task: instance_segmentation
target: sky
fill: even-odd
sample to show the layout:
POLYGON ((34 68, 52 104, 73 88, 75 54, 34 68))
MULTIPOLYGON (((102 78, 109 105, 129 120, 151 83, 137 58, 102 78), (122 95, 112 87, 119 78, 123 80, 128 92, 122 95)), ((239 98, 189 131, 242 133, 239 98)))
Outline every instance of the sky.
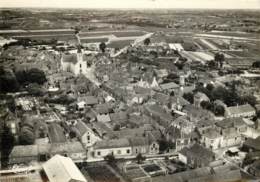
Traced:
POLYGON ((47 7, 60 8, 102 8, 131 9, 144 9, 149 8, 153 9, 160 8, 190 8, 213 9, 260 9, 260 0, 0 0, 0 8, 3 7, 38 7, 43 8, 47 7))

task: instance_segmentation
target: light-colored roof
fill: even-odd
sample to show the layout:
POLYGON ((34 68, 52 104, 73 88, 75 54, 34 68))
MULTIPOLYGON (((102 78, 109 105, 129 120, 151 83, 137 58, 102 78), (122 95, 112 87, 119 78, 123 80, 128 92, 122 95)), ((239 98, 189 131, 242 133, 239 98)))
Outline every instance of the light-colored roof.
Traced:
POLYGON ((122 138, 122 139, 106 140, 100 141, 96 143, 95 148, 98 149, 104 149, 117 148, 126 147, 130 147, 130 143, 128 139, 122 138))
POLYGON ((43 164, 43 168, 50 182, 68 182, 72 181, 83 182, 88 182, 74 163, 70 158, 57 155, 53 156, 50 160, 43 164))
POLYGON ((227 111, 230 115, 237 114, 245 113, 250 112, 254 112, 255 110, 251 105, 247 104, 246 105, 236 106, 229 107, 228 106, 227 111))
POLYGON ((110 122, 111 120, 110 116, 107 114, 103 115, 97 115, 97 121, 100 122, 110 122))
POLYGON ((168 83, 160 84, 160 87, 163 89, 161 90, 175 89, 180 87, 180 86, 173 82, 168 83))

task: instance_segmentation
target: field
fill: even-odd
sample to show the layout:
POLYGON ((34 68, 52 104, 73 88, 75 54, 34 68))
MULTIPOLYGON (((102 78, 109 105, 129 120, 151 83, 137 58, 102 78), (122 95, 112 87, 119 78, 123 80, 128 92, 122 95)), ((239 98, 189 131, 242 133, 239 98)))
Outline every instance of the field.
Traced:
POLYGON ((146 33, 145 32, 136 30, 136 31, 131 30, 127 31, 118 31, 114 30, 116 31, 108 31, 92 32, 81 32, 80 35, 82 37, 89 37, 106 36, 113 35, 117 37, 131 37, 142 36, 146 33))
POLYGON ((109 168, 103 165, 101 166, 89 166, 82 169, 82 173, 86 176, 90 177, 94 182, 120 182, 120 180, 113 172, 109 170, 109 168))

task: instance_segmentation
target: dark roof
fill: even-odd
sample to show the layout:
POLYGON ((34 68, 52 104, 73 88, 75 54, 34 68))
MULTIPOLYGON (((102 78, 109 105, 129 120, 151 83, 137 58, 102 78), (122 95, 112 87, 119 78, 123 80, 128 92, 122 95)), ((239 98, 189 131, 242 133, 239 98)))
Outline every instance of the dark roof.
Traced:
POLYGON ((257 150, 259 150, 260 152, 260 137, 255 138, 257 139, 249 138, 244 142, 244 146, 257 150))
POLYGON ((99 141, 95 144, 94 148, 97 149, 102 149, 117 148, 126 147, 130 147, 130 143, 128 139, 123 138, 121 139, 105 140, 99 141))
POLYGON ((96 105, 95 111, 96 110, 98 114, 106 114, 110 112, 111 108, 108 104, 104 103, 105 104, 100 104, 96 105))
POLYGON ((129 143, 130 141, 131 146, 144 146, 148 145, 148 138, 144 137, 132 137, 134 138, 129 138, 129 143))
POLYGON ((55 123, 51 123, 49 126, 49 132, 48 132, 51 144, 52 143, 61 143, 66 142, 66 136, 64 134, 63 129, 60 125, 55 123))
POLYGON ((63 62, 66 62, 76 64, 77 62, 77 54, 63 54, 63 62))
POLYGON ((118 112, 114 113, 111 113, 110 115, 111 121, 116 122, 126 122, 128 119, 127 112, 118 112))
POLYGON ((76 121, 76 123, 74 127, 72 127, 72 130, 76 132, 77 136, 80 137, 82 136, 87 132, 92 130, 89 128, 88 127, 84 122, 80 121, 76 121))
POLYGON ((244 118, 239 117, 237 118, 226 118, 216 123, 215 122, 216 126, 218 126, 224 129, 233 127, 238 126, 244 125, 245 123, 243 119, 244 118))
POLYGON ((171 114, 166 112, 161 106, 154 104, 156 105, 152 105, 145 108, 153 115, 157 115, 156 116, 160 117, 160 119, 161 119, 169 124, 172 120, 173 118, 171 114))
POLYGON ((135 41, 133 40, 129 39, 131 40, 116 40, 112 41, 109 43, 108 43, 107 47, 109 48, 113 48, 118 49, 116 48, 120 49, 123 48, 127 46, 129 46, 135 41))
POLYGON ((251 112, 255 111, 255 110, 251 105, 247 104, 245 105, 235 106, 229 107, 227 108, 227 112, 230 114, 238 114, 242 113, 251 112))

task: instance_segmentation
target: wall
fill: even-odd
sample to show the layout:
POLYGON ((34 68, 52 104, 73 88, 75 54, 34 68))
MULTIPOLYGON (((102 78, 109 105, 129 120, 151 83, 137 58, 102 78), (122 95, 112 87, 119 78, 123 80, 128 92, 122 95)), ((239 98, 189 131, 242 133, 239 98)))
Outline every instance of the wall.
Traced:
POLYGON ((107 156, 107 155, 112 153, 112 151, 115 157, 126 156, 130 156, 132 155, 132 151, 131 147, 121 147, 123 148, 119 148, 103 149, 95 149, 94 153, 94 157, 100 158, 103 157, 107 156), (118 151, 121 151, 121 154, 118 153, 118 151), (131 152, 127 153, 127 151, 128 150, 131 152), (98 152, 100 152, 100 155, 98 155, 98 152))

